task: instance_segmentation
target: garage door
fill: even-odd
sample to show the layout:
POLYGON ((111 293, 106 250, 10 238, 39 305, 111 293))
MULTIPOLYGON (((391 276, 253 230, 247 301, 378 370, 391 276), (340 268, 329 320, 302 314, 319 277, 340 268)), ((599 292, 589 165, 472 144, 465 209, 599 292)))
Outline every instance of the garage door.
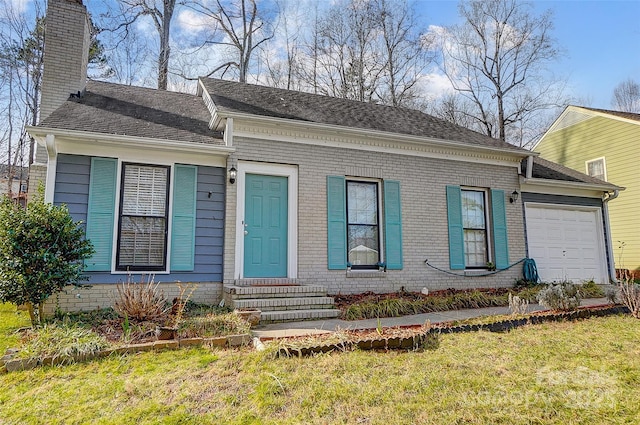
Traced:
POLYGON ((526 213, 527 239, 529 257, 536 261, 539 274, 542 280, 546 282, 570 280, 576 283, 591 279, 599 283, 608 283, 608 278, 600 209, 594 209, 574 207, 558 207, 551 205, 526 203, 525 207, 526 213))

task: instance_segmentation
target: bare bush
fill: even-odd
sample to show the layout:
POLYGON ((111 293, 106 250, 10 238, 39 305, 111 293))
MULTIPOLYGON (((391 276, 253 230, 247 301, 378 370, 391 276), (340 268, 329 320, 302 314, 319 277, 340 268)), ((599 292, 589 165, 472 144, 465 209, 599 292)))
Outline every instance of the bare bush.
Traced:
POLYGON ((114 304, 114 310, 121 315, 130 319, 141 322, 146 321, 161 323, 165 321, 169 310, 163 291, 158 289, 158 285, 154 281, 154 276, 148 277, 142 275, 139 282, 133 281, 130 274, 125 282, 117 285, 118 297, 114 304))
POLYGON ((640 319, 640 285, 636 283, 631 279, 625 279, 620 281, 620 295, 621 301, 630 311, 633 317, 640 319))
POLYGON ((519 296, 509 293, 508 299, 509 303, 509 307, 511 314, 516 315, 522 315, 526 313, 528 308, 529 303, 528 300, 520 298, 519 296))

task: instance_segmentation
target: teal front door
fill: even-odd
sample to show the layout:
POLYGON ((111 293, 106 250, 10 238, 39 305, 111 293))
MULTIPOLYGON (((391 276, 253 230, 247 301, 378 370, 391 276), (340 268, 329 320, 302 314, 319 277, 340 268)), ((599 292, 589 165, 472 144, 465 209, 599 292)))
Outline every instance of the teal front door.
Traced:
POLYGON ((288 215, 288 178, 284 177, 250 174, 246 174, 245 187, 244 247, 244 278, 264 278, 287 277, 288 215))

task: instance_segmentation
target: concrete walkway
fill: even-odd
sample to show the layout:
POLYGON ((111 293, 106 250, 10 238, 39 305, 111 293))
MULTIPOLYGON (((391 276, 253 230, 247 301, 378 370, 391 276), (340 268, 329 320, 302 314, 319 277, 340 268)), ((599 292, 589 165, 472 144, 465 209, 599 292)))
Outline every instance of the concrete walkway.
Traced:
MULTIPOLYGON (((349 321, 340 319, 325 319, 321 320, 278 323, 258 326, 252 330, 254 336, 260 338, 278 338, 328 333, 332 332, 338 329, 346 330, 361 329, 375 329, 378 325, 378 319, 370 319, 349 321)), ((429 321, 433 324, 441 322, 458 321, 482 316, 507 315, 511 313, 508 307, 489 307, 485 308, 446 311, 434 313, 428 313, 380 319, 380 326, 387 327, 421 325, 429 321)), ((581 305, 585 306, 608 305, 607 298, 594 298, 592 299, 583 299, 581 305)), ((531 312, 546 310, 538 304, 530 304, 527 311, 531 312)))

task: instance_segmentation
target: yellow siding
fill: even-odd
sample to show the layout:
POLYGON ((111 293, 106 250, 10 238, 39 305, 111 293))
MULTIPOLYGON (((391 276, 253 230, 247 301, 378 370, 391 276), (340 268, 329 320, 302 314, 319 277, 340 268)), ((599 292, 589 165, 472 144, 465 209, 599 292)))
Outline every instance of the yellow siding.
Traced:
POLYGON ((582 172, 586 174, 586 161, 602 157, 605 157, 607 180, 616 185, 626 187, 617 199, 610 202, 609 207, 612 238, 616 267, 622 267, 634 270, 640 268, 640 124, 634 124, 598 116, 564 129, 547 134, 535 149, 542 157, 582 172), (625 243, 624 251, 620 248, 621 242, 625 243))

